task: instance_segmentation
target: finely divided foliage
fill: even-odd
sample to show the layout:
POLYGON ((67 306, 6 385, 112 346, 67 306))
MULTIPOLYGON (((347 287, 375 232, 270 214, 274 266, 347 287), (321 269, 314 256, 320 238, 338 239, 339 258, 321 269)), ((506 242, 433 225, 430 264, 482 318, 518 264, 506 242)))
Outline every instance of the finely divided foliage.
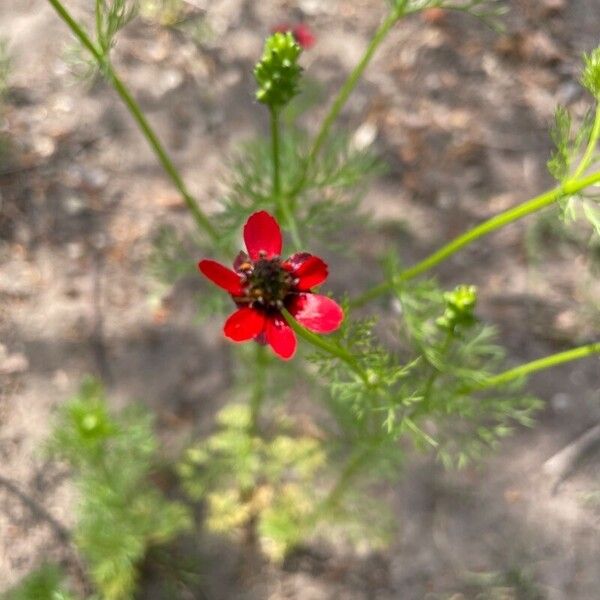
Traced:
POLYGON ((105 600, 115 600, 132 597, 138 577, 138 567, 149 546, 168 541, 191 525, 188 509, 180 503, 168 501, 150 481, 150 476, 157 464, 157 443, 152 431, 152 419, 148 413, 133 405, 116 417, 110 415, 102 385, 97 380, 89 379, 83 383, 78 394, 63 406, 48 448, 52 455, 67 462, 73 470, 73 476, 81 496, 77 524, 73 533, 76 545, 89 566, 90 578, 105 600))
MULTIPOLYGON (((172 229, 161 229, 151 260, 151 271, 168 285, 190 272, 191 257, 213 256, 233 263, 231 268, 212 258, 199 261, 200 272, 221 290, 215 295, 205 286, 199 300, 203 307, 236 308, 223 327, 227 339, 247 343, 234 349, 238 385, 231 388, 209 437, 192 441, 175 468, 190 501, 204 503, 206 528, 256 544, 268 557, 279 562, 300 543, 335 530, 350 539, 355 533, 379 543, 393 530, 382 506, 364 493, 364 483, 386 477, 397 478, 406 455, 415 448, 432 453, 448 467, 465 466, 510 433, 515 426, 529 426, 541 403, 522 390, 527 374, 600 352, 600 343, 592 343, 506 370, 506 359, 493 326, 480 321, 477 312, 477 290, 467 281, 448 291, 423 275, 471 242, 549 206, 559 205, 567 216, 583 214, 600 234, 598 147, 600 132, 600 48, 584 56, 582 83, 596 102, 595 113, 575 127, 566 109, 558 108, 552 135, 557 149, 547 165, 558 186, 482 222, 407 269, 390 260, 383 282, 339 303, 320 289, 328 275, 327 265, 350 260, 349 232, 366 224, 359 205, 366 182, 381 166, 370 151, 355 149, 349 136, 333 133, 335 122, 380 44, 401 19, 423 9, 447 9, 466 12, 496 26, 503 4, 489 0, 389 0, 389 10, 358 63, 336 95, 314 137, 299 129, 296 117, 311 104, 303 93, 302 50, 308 51, 315 39, 304 24, 276 25, 254 70, 257 100, 269 110, 270 137, 246 144, 233 161, 219 214, 208 216, 192 197, 152 127, 108 59, 118 31, 133 17, 133 5, 123 0, 96 0, 94 35, 73 19, 60 0, 48 0, 122 99, 189 210, 198 230, 199 243, 172 229), (356 311, 385 294, 391 299, 381 320, 356 311), (303 251, 316 246, 324 259, 303 251), (284 242, 295 247, 287 254, 281 254, 284 242), (240 254, 240 233, 247 247, 240 254)), ((49 447, 71 466, 81 497, 74 539, 87 565, 89 581, 103 599, 132 598, 140 566, 150 545, 167 542, 191 525, 188 508, 169 500, 150 482, 158 451, 148 414, 133 408, 115 416, 108 409, 102 385, 90 379, 62 410, 49 447)), ((15 598, 36 598, 36 590, 52 589, 52 599, 67 598, 59 574, 47 568, 23 583, 15 598)))

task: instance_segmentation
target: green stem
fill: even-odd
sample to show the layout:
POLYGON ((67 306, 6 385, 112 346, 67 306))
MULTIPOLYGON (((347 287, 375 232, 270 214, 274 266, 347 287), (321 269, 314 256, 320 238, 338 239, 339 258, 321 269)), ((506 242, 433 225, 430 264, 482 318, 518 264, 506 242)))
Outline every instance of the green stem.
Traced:
POLYGON ((363 56, 343 84, 322 123, 308 154, 300 179, 288 195, 294 197, 303 187, 309 172, 316 158, 327 139, 332 127, 370 62, 374 54, 396 22, 404 16, 404 9, 393 9, 381 24, 371 40, 363 56))
POLYGON ((115 71, 106 56, 99 50, 79 24, 71 16, 59 0, 48 0, 58 14, 68 26, 84 47, 88 50, 119 95, 126 106, 169 177, 183 198, 198 227, 206 232, 213 241, 218 242, 219 236, 216 230, 187 189, 180 174, 151 127, 141 109, 115 71))
POLYGON ((101 4, 102 0, 96 0, 95 5, 95 16, 96 34, 97 42, 102 46, 102 8, 101 4))
POLYGON ((600 182, 600 171, 581 179, 571 180, 566 183, 487 220, 461 235, 413 266, 395 276, 390 280, 377 285, 353 300, 349 305, 353 308, 357 308, 393 289, 395 286, 420 275, 439 264, 469 244, 513 222, 538 211, 566 196, 572 195, 590 186, 600 182))
POLYGON ((267 379, 267 368, 269 360, 266 349, 263 345, 256 344, 256 356, 254 380, 254 385, 250 401, 250 411, 251 415, 250 430, 253 435, 257 435, 259 430, 259 421, 261 408, 265 398, 267 379))
POLYGON ((82 44, 92 55, 99 65, 103 67, 106 61, 103 55, 96 47, 82 28, 71 16, 63 6, 59 0, 48 0, 52 6, 82 44))
POLYGON ((309 331, 300 325, 290 313, 284 308, 281 312, 289 325, 298 336, 317 348, 339 359, 347 364, 351 370, 359 376, 366 385, 371 386, 367 373, 362 369, 353 355, 345 349, 335 344, 330 343, 321 337, 309 331))
POLYGON ((586 170, 589 166, 593 158, 594 153, 596 150, 597 143, 600 136, 600 103, 596 108, 595 118, 594 121, 586 149, 582 158, 577 168, 572 177, 574 180, 579 178, 586 170))
POLYGON ((354 450, 336 482, 330 492, 317 509, 315 522, 329 510, 334 509, 338 504, 354 478, 368 460, 379 444, 377 443, 360 446, 354 450))
POLYGON ((516 379, 527 376, 535 372, 539 371, 572 361, 588 357, 595 354, 600 354, 600 341, 555 354, 523 364, 519 366, 489 378, 477 386, 476 389, 483 389, 500 386, 516 379))
POLYGON ((302 245, 295 219, 288 203, 288 198, 282 194, 281 183, 280 154, 280 124, 279 113, 277 109, 271 106, 270 108, 271 124, 272 160, 273 172, 272 193, 281 217, 287 225, 290 231, 294 245, 296 250, 300 250, 302 245))
POLYGON ((276 108, 270 107, 271 127, 272 155, 273 176, 272 183, 272 189, 273 195, 278 203, 280 203, 281 193, 280 160, 280 131, 279 114, 276 108))

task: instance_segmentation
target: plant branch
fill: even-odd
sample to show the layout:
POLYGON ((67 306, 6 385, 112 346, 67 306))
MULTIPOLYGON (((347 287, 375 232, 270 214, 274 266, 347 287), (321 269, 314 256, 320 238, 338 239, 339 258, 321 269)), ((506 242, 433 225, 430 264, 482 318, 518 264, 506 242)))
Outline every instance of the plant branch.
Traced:
POLYGON ((367 373, 362 369, 353 355, 345 349, 338 345, 331 343, 302 327, 288 311, 284 308, 282 313, 288 324, 297 335, 318 349, 323 351, 346 363, 352 371, 360 377, 367 386, 371 386, 367 373))
POLYGON ((309 172, 330 133, 332 127, 377 50, 395 23, 405 15, 403 8, 394 8, 388 15, 375 33, 362 57, 343 84, 324 119, 307 156, 302 173, 299 180, 290 192, 289 196, 295 196, 301 190, 305 183, 309 172))
POLYGON ((286 223, 291 234, 294 245, 296 250, 300 250, 302 245, 294 217, 289 205, 287 197, 282 194, 281 186, 280 151, 280 122, 278 109, 270 105, 270 114, 272 157, 273 178, 272 187, 272 193, 281 217, 286 223))
POLYGON ((277 203, 280 204, 281 200, 280 154, 280 130, 279 115, 277 109, 272 106, 269 107, 270 115, 271 144, 272 152, 272 193, 277 203))
POLYGON ((540 210, 567 196, 572 195, 590 186, 600 182, 600 171, 584 178, 567 181, 561 186, 557 187, 487 220, 459 236, 407 270, 401 272, 389 280, 372 288, 350 302, 351 308, 357 308, 393 289, 395 286, 420 275, 439 264, 469 244, 511 223, 540 210))
POLYGON ((380 443, 360 446, 353 451, 348 461, 342 471, 337 481, 326 497, 316 510, 316 515, 315 522, 318 521, 319 517, 324 514, 329 510, 334 509, 338 504, 354 478, 366 463, 379 444, 380 443))
POLYGON ((87 34, 73 18, 59 0, 47 0, 67 25, 78 40, 90 53, 100 68, 119 95, 126 106, 169 177, 183 198, 187 207, 199 228, 206 232, 213 241, 218 242, 219 236, 216 230, 188 190, 180 174, 152 128, 148 122, 142 110, 125 85, 118 76, 104 53, 95 45, 87 34))
POLYGON ((259 428, 258 426, 261 408, 265 398, 267 377, 267 367, 269 359, 264 346, 256 343, 256 367, 254 376, 253 389, 250 401, 250 413, 251 415, 250 433, 257 436, 259 428))
POLYGON ((600 354, 600 342, 596 342, 558 353, 526 363, 489 378, 477 385, 476 389, 485 389, 502 385, 514 380, 527 376, 533 373, 576 360, 588 357, 596 354, 600 354))

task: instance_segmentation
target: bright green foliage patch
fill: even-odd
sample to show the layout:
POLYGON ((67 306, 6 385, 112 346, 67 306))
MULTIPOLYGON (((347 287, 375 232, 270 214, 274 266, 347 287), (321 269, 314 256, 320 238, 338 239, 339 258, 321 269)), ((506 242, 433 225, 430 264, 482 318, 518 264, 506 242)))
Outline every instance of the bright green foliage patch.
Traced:
POLYGON ((10 590, 1 596, 1 600, 73 600, 73 598, 66 589, 63 584, 64 577, 58 568, 52 565, 44 565, 30 574, 14 588, 10 590))
POLYGON ((597 100, 600 100, 600 47, 598 47, 588 54, 589 53, 584 53, 583 57, 584 63, 584 69, 582 74, 581 83, 597 100))
POLYGON ((273 424, 274 436, 258 436, 252 429, 250 408, 244 405, 232 404, 225 407, 217 416, 218 430, 206 440, 189 448, 178 469, 188 493, 194 499, 206 499, 208 507, 207 527, 215 532, 236 533, 240 535, 256 526, 261 548, 275 560, 281 560, 287 551, 302 539, 315 503, 314 477, 325 462, 326 456, 319 439, 294 434, 289 423, 282 419, 273 424))
POLYGON ((504 352, 494 341, 495 333, 493 327, 477 324, 473 313, 475 298, 472 286, 460 286, 452 292, 443 293, 433 281, 399 287, 396 292, 401 314, 398 332, 403 342, 395 354, 374 343, 373 322, 348 321, 342 330, 333 337, 355 357, 368 376, 364 381, 344 362, 320 353, 313 358, 317 363, 325 385, 329 387, 329 406, 350 445, 358 439, 370 439, 375 448, 383 449, 387 467, 393 455, 400 461, 400 450, 391 451, 387 444, 405 436, 410 437, 418 448, 432 449, 445 464, 463 466, 510 433, 512 424, 532 425, 532 416, 541 405, 539 401, 519 392, 519 386, 478 393, 476 388, 503 365, 504 352))
POLYGON ((167 542, 190 526, 190 517, 184 505, 166 500, 149 478, 155 466, 157 447, 150 416, 139 407, 129 407, 116 418, 109 414, 103 389, 99 381, 88 379, 75 397, 63 406, 50 443, 51 452, 69 463, 74 468, 74 478, 81 496, 74 538, 89 567, 91 579, 106 600, 120 600, 132 597, 137 578, 137 567, 150 545, 167 542))

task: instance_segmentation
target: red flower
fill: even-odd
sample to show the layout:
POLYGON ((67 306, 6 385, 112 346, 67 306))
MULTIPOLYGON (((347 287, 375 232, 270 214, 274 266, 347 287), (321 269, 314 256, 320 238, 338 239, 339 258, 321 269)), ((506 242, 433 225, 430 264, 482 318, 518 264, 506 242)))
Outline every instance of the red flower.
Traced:
POLYGON ((292 25, 288 23, 281 23, 272 28, 272 32, 274 33, 278 32, 283 33, 291 32, 293 35, 297 43, 304 49, 310 49, 316 43, 316 39, 308 26, 304 24, 300 24, 292 25))
POLYGON ((343 311, 337 303, 328 297, 313 293, 312 289, 325 281, 328 275, 327 264, 320 258, 305 252, 295 253, 284 261, 280 256, 282 248, 282 234, 277 222, 268 212, 260 211, 251 215, 245 225, 243 231, 247 252, 240 252, 233 263, 233 270, 213 260, 201 260, 198 265, 201 273, 215 284, 230 293, 238 308, 227 320, 224 326, 224 335, 235 342, 245 342, 253 339, 260 343, 268 343, 276 354, 283 359, 290 359, 294 354, 297 343, 295 334, 283 317, 281 309, 286 308, 302 326, 315 333, 329 333, 337 330, 343 319, 343 311))

